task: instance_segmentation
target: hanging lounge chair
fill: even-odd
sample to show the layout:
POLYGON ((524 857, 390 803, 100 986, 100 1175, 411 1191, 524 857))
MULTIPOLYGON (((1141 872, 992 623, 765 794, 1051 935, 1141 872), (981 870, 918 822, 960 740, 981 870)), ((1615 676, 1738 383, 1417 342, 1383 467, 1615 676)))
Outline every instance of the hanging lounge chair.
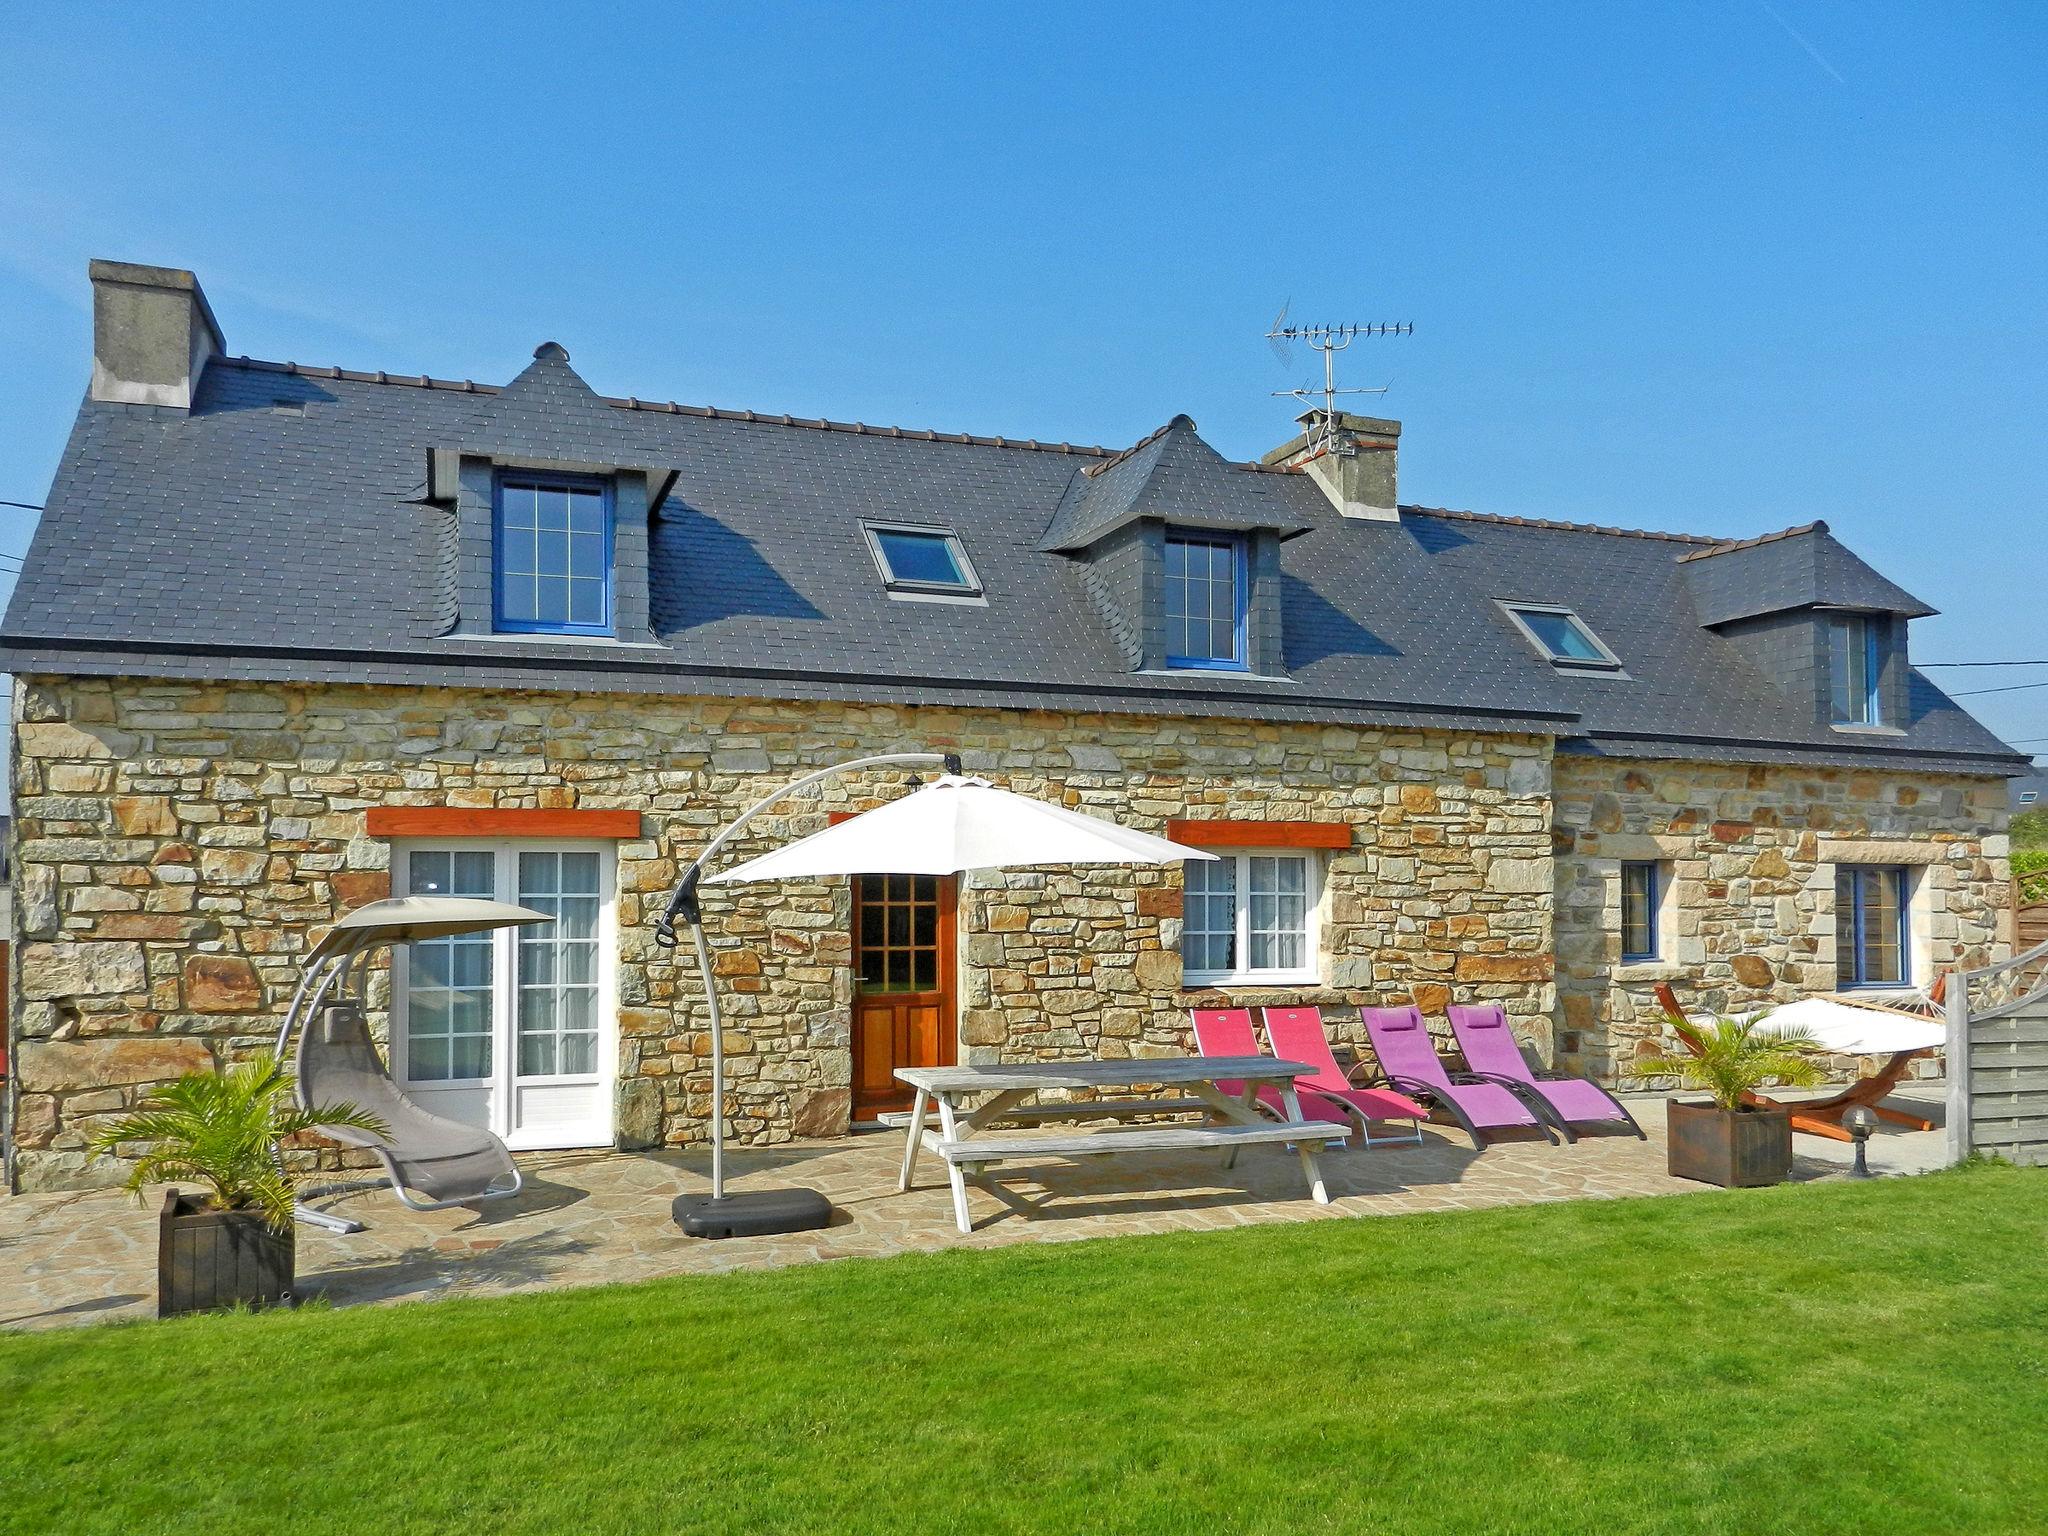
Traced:
POLYGON ((378 947, 550 920, 546 915, 509 904, 475 899, 414 896, 373 903, 341 918, 310 953, 305 976, 280 1029, 276 1048, 281 1059, 296 1033, 295 1095, 300 1107, 349 1101, 383 1119, 390 1133, 383 1138, 348 1127, 320 1127, 320 1133, 343 1144, 372 1152, 383 1166, 384 1178, 325 1185, 303 1190, 294 1213, 301 1220, 342 1233, 360 1231, 363 1223, 309 1206, 310 1199, 389 1184, 403 1205, 419 1211, 518 1195, 523 1180, 504 1142, 489 1130, 451 1120, 422 1109, 399 1091, 370 1035, 360 1000, 359 979, 367 953, 378 947), (347 995, 353 979, 359 994, 347 995))

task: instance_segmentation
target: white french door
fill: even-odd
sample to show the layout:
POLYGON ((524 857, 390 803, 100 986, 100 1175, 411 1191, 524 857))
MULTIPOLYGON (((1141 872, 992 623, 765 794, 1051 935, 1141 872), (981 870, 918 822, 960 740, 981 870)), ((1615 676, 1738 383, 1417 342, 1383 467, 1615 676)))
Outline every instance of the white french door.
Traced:
POLYGON ((607 842, 455 840, 395 847, 394 886, 404 893, 499 899, 548 914, 554 922, 409 944, 399 954, 393 975, 393 1071, 404 1093, 429 1112, 490 1129, 515 1149, 603 1146, 613 1143, 613 1091, 617 1057, 613 846, 607 842))

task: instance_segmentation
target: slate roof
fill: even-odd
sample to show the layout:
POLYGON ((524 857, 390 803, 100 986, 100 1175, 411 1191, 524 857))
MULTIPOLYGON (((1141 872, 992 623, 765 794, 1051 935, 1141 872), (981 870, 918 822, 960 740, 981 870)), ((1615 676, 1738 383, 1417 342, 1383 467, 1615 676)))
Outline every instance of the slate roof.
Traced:
POLYGON ((1938 611, 1887 579, 1833 537, 1825 521, 1819 521, 1763 537, 1691 552, 1680 559, 1703 624, 1718 625, 1760 615, 1819 606, 1889 611, 1912 617, 1929 617, 1938 611))
POLYGON ((2025 763, 1917 674, 1909 726, 1897 736, 1842 738, 1810 719, 1701 620, 1696 571, 1737 557, 1720 541, 1408 507, 1397 524, 1342 519, 1307 476, 1229 465, 1180 417, 1133 452, 931 433, 601 398, 583 389, 565 358, 541 357, 508 389, 220 358, 207 367, 192 412, 87 401, 81 409, 0 634, 0 663, 10 670, 811 698, 1407 725, 1556 734, 1562 750, 1750 761, 1911 762, 1928 769, 2003 773, 2025 763), (650 531, 652 645, 448 634, 454 619, 453 512, 426 499, 429 454, 491 444, 507 454, 657 467, 677 478, 650 531), (1078 562, 1044 547, 1144 515, 1282 528, 1285 676, 1130 672, 1084 590, 1078 562), (987 606, 892 602, 879 583, 859 526, 863 518, 945 524, 959 532, 986 586, 987 606), (1567 603, 1625 662, 1625 677, 1561 674, 1535 654, 1493 600, 1567 603))

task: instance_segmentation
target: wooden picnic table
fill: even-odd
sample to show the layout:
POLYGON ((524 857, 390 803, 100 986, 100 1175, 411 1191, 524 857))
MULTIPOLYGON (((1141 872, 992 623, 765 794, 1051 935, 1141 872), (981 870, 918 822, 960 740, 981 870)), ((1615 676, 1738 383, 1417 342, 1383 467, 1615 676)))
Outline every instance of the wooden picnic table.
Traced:
POLYGON ((1226 1168, 1245 1144, 1294 1144, 1316 1202, 1330 1203, 1315 1154, 1319 1146, 1346 1139, 1347 1126, 1304 1119, 1293 1082, 1315 1071, 1311 1066, 1262 1056, 1113 1059, 896 1069, 895 1076, 915 1090, 898 1190, 909 1191, 919 1150, 930 1150, 947 1165, 958 1229, 971 1233, 964 1180, 991 1163, 1018 1158, 1091 1156, 1204 1148, 1224 1150, 1226 1168), (1033 1126, 1062 1121, 1198 1114, 1205 1123, 1121 1127, 1065 1136, 987 1134, 994 1123, 1033 1126), (1257 1089, 1275 1085, 1286 1108, 1286 1120, 1272 1119, 1257 1107, 1257 1089), (1088 1091, 1107 1096, 1073 1103, 1035 1103, 1036 1096, 1051 1090, 1088 1091), (936 1132, 927 1123, 934 1107, 941 1122, 936 1132))

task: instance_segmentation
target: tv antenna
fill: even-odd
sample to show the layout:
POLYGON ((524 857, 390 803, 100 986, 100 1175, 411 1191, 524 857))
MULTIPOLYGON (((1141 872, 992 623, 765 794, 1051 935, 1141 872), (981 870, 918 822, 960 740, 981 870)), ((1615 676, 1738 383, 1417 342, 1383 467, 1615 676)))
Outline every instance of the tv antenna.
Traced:
POLYGON ((1412 322, 1329 325, 1288 324, 1290 305, 1285 305, 1265 336, 1282 366, 1293 366, 1292 343, 1300 342, 1323 354, 1324 379, 1320 390, 1310 383, 1291 390, 1273 391, 1274 397, 1291 398, 1308 405, 1321 398, 1323 416, 1310 435, 1310 447, 1318 453, 1345 453, 1351 451, 1346 438, 1338 431, 1336 402, 1339 395, 1384 394, 1390 386, 1364 387, 1338 387, 1335 372, 1335 356, 1362 338, 1411 335, 1413 330, 1412 322))

